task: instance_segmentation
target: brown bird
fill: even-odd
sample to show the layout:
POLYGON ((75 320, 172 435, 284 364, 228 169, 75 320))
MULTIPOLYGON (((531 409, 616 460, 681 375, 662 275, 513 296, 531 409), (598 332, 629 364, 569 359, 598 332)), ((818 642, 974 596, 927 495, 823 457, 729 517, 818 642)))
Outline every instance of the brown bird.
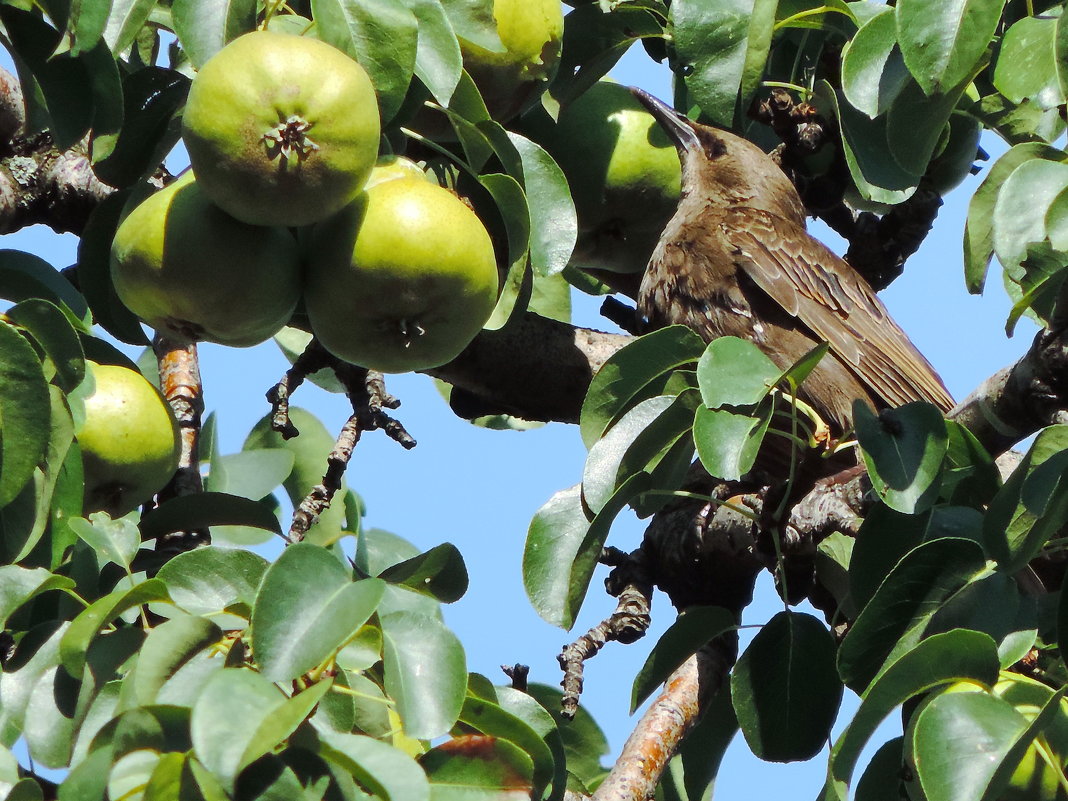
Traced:
POLYGON ((894 321, 867 282, 852 267, 805 231, 805 209, 792 183, 765 152, 741 137, 691 121, 643 90, 632 90, 676 144, 682 164, 682 191, 678 209, 666 227, 651 258, 640 287, 638 310, 653 329, 672 324, 686 324, 707 340, 730 335, 753 341, 783 370, 824 340, 830 351, 801 387, 800 395, 839 433, 852 426, 852 401, 861 399, 877 410, 926 399, 946 412, 954 403, 937 374, 894 321))

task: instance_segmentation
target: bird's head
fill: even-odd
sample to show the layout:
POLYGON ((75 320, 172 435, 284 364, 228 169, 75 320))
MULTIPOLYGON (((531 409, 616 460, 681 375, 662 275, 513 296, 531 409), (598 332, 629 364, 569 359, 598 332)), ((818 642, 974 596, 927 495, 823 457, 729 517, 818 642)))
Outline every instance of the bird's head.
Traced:
POLYGON ((759 208, 802 224, 804 219, 804 208, 793 184, 765 152, 744 138, 717 128, 692 121, 644 90, 632 87, 631 92, 650 112, 678 150, 683 171, 682 186, 684 197, 726 205, 741 205, 759 208))

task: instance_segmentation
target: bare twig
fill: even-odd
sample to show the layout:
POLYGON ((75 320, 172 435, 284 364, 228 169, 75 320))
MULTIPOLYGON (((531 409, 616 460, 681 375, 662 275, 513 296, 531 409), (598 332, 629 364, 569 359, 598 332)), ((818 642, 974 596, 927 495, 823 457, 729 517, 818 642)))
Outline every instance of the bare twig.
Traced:
POLYGON ((511 666, 502 664, 501 669, 510 680, 512 688, 524 693, 527 692, 529 671, 529 665, 517 664, 511 666))
POLYGON ((318 340, 313 338, 282 379, 265 394, 272 406, 271 427, 287 441, 300 433, 289 417, 289 400, 291 395, 303 382, 307 376, 330 365, 333 358, 323 349, 318 340))
POLYGON ((651 704, 629 737, 612 769, 592 797, 593 801, 645 801, 652 798, 663 771, 685 736, 697 722, 712 696, 721 688, 736 658, 737 638, 733 632, 716 639, 691 657, 668 679, 662 692, 651 704))
POLYGON ((583 684, 584 662, 596 655, 607 642, 614 641, 629 644, 644 636, 651 622, 652 584, 649 579, 641 552, 628 555, 616 549, 605 549, 600 562, 616 565, 606 582, 607 591, 620 600, 611 616, 565 647, 557 659, 564 672, 562 707, 562 714, 569 719, 576 715, 583 684))
MULTIPOLYGON (((177 343, 157 334, 153 341, 153 349, 158 361, 161 389, 177 419, 181 441, 181 453, 178 470, 169 484, 160 494, 160 500, 198 493, 203 490, 200 468, 199 444, 204 403, 196 344, 177 343)), ((177 532, 163 536, 157 550, 187 550, 210 541, 207 530, 177 532)))

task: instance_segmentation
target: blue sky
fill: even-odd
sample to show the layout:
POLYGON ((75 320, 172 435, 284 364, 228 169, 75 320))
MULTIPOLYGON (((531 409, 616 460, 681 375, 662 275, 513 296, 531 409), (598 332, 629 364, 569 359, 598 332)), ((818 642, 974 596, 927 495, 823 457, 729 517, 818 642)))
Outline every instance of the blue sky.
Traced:
MULTIPOLYGON (((467 596, 446 610, 446 619, 466 647, 469 668, 502 683, 501 664, 530 664, 532 681, 556 685, 560 678, 555 656, 564 644, 613 610, 613 600, 599 591, 603 575, 599 574, 573 634, 542 623, 525 599, 520 571, 523 542, 531 515, 555 492, 579 481, 585 452, 576 427, 556 424, 526 432, 490 431, 472 426, 452 414, 427 377, 411 374, 388 377, 388 387, 403 403, 397 414, 420 444, 409 453, 377 432, 364 437, 357 447, 346 478, 367 502, 367 525, 392 531, 426 549, 447 540, 458 546, 466 560, 472 581, 467 596)), ((972 178, 950 195, 924 248, 908 262, 905 274, 882 295, 895 317, 937 369, 956 398, 961 399, 984 378, 1022 355, 1034 328, 1022 322, 1014 339, 1006 339, 1002 326, 1010 306, 996 276, 983 297, 972 297, 964 290, 961 245, 967 203, 980 178, 972 178)), ((218 414, 222 453, 237 452, 251 426, 270 409, 263 394, 289 366, 277 348, 270 343, 242 351, 208 344, 200 348, 207 409, 218 414)), ((634 723, 627 715, 631 681, 658 636, 675 616, 663 595, 654 599, 654 628, 645 639, 627 648, 613 643, 587 666, 584 702, 605 729, 615 755, 634 723)), ((783 766, 758 763, 738 736, 730 748, 717 788, 717 799, 813 798, 824 781, 825 763, 820 756, 805 765, 783 766)), ((0 247, 33 251, 59 268, 74 263, 77 240, 37 227, 1 238, 0 247)), ((619 82, 640 85, 664 98, 671 97, 669 73, 635 47, 612 74, 619 82)), ((346 400, 307 384, 295 394, 294 404, 307 407, 336 432, 349 415, 346 400)), ((782 608, 766 577, 744 622, 758 625, 782 608)), ((615 328, 598 315, 599 300, 576 295, 575 322, 604 330, 615 328)), ((608 543, 627 550, 639 545, 642 525, 634 519, 619 520, 608 543)), ((840 243, 822 227, 812 230, 839 251, 840 243)), ((1004 150, 995 143, 984 143, 993 153, 1004 150)))

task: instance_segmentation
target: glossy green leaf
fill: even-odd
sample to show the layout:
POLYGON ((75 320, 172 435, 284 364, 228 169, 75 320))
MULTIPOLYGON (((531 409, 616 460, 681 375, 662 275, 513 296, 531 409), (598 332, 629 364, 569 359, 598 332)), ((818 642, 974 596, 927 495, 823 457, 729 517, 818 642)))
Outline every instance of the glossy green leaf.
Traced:
POLYGON ((293 451, 279 448, 245 449, 239 453, 213 458, 211 469, 205 481, 205 490, 213 492, 222 492, 254 500, 261 499, 280 486, 290 475, 294 467, 295 457, 293 451))
POLYGON ((763 74, 773 31, 776 6, 775 0, 718 0, 714 4, 697 0, 677 0, 671 5, 670 17, 674 32, 674 44, 680 66, 676 68, 677 74, 685 76, 686 87, 692 97, 714 123, 727 127, 731 126, 740 97, 742 109, 746 107, 763 74))
POLYGON ((532 764, 530 758, 521 750, 506 740, 479 736, 461 736, 445 742, 422 755, 421 763, 431 784, 433 801, 463 801, 474 798, 490 798, 496 801, 525 801, 532 797, 532 764))
POLYGON ((895 737, 882 744, 871 759, 858 781, 854 801, 902 801, 901 793, 903 754, 902 749, 903 737, 895 737))
POLYGON ((86 653, 103 628, 127 610, 155 601, 167 601, 168 597, 164 583, 158 579, 149 579, 128 589, 120 588, 94 602, 74 619, 62 638, 60 649, 62 664, 72 676, 80 676, 85 665, 86 653))
POLYGON ((447 106, 459 80, 463 66, 460 48, 447 13, 440 0, 402 0, 418 21, 416 57, 414 69, 415 73, 440 104, 447 106))
POLYGON ((85 356, 77 331, 60 308, 47 300, 39 298, 31 298, 18 303, 6 312, 10 321, 29 332, 45 352, 55 372, 54 383, 66 392, 70 392, 81 383, 85 374, 85 356))
POLYGON ((190 616, 179 616, 157 626, 150 631, 139 652, 134 673, 125 680, 132 685, 132 696, 140 706, 156 703, 157 695, 165 684, 170 679, 193 658, 222 638, 222 631, 215 623, 206 618, 190 616))
POLYGON ((964 237, 965 277, 969 291, 975 294, 982 293, 989 262, 994 253, 994 222, 993 213, 998 196, 1004 183, 1019 166, 1033 159, 1058 161, 1066 156, 1063 152, 1042 143, 1029 142, 1016 145, 1000 157, 993 165, 970 201, 964 237))
POLYGON ((485 735, 507 740, 522 749, 534 764, 531 778, 532 790, 531 797, 540 797, 555 775, 555 761, 552 753, 542 736, 524 721, 507 711, 498 704, 468 694, 460 714, 459 720, 485 735))
POLYGON ((753 343, 734 337, 720 337, 709 343, 698 363, 697 374, 703 402, 708 408, 715 409, 725 405, 733 406, 750 405, 757 403, 768 394, 783 371, 753 343))
POLYGON ((456 721, 462 707, 467 686, 467 671, 463 648, 456 636, 436 618, 414 612, 399 612, 382 616, 384 678, 386 693, 395 701, 406 735, 421 739, 431 739, 448 731, 456 721))
POLYGON ((838 653, 838 670, 845 684, 858 690, 866 687, 920 642, 930 621, 939 609, 970 583, 981 577, 987 570, 983 549, 972 539, 944 538, 922 544, 911 551, 899 562, 864 608, 840 646, 838 653))
POLYGON ((912 549, 926 542, 945 537, 966 538, 981 542, 983 518, 976 510, 963 507, 937 506, 925 512, 911 515, 898 512, 883 504, 876 504, 868 513, 855 540, 849 567, 850 592, 858 607, 863 607, 869 601, 897 563, 912 549))
POLYGON ((36 14, 16 8, 10 4, 3 4, 0 8, 0 18, 21 64, 25 66, 40 89, 49 119, 48 126, 59 149, 64 150, 77 142, 87 133, 93 122, 94 100, 90 78, 82 59, 68 51, 53 57, 61 43, 61 34, 36 14))
POLYGON ((70 578, 53 574, 43 568, 26 568, 16 565, 2 565, 0 569, 0 623, 6 623, 8 619, 20 606, 41 593, 55 589, 71 589, 76 584, 70 578))
POLYGON ((835 641, 823 623, 812 616, 793 612, 780 612, 764 625, 739 659, 731 675, 731 692, 741 730, 754 754, 765 760, 778 762, 805 760, 814 756, 824 747, 837 714, 842 695, 842 685, 834 673, 835 641))
POLYGON ((1012 102, 1020 103, 1029 98, 1041 108, 1054 108, 1065 103, 1065 94, 1058 71, 1057 34, 1060 19, 1050 16, 1032 16, 1018 20, 1003 35, 993 74, 993 84, 998 91, 1012 102))
POLYGON ((3 435, 0 439, 0 508, 11 502, 31 478, 34 469, 44 456, 49 436, 50 405, 48 388, 41 364, 33 348, 14 326, 0 321, 0 423, 3 435))
POLYGON ((497 173, 478 176, 479 183, 491 194, 503 221, 508 243, 508 270, 504 277, 497 303, 484 327, 489 330, 496 330, 502 327, 517 313, 524 309, 532 287, 532 275, 529 262, 530 220, 528 205, 521 186, 512 176, 497 173))
POLYGON ((574 624, 614 518, 627 502, 651 487, 648 474, 638 473, 623 483, 592 521, 587 519, 579 486, 558 492, 536 513, 529 526, 523 560, 524 585, 530 602, 541 617, 548 622, 568 629, 574 624))
POLYGON ((190 732, 194 751, 197 757, 225 787, 232 789, 237 776, 243 768, 274 748, 293 732, 309 714, 330 686, 330 681, 321 681, 291 698, 287 698, 276 686, 249 669, 222 669, 209 679, 192 709, 190 732))
POLYGON ((932 158, 948 134, 947 127, 950 117, 962 95, 974 76, 974 71, 959 83, 946 89, 944 93, 926 96, 918 84, 912 81, 907 82, 887 113, 886 135, 891 155, 906 172, 922 175, 927 172, 932 158))
POLYGON ((614 422, 638 401, 662 393, 648 389, 656 386, 657 379, 677 368, 697 361, 705 350, 707 343, 686 326, 671 326, 635 339, 610 357, 593 377, 581 410, 580 427, 583 441, 589 449, 614 422))
POLYGON ((133 44, 154 7, 154 0, 110 0, 110 12, 107 17, 102 34, 104 40, 111 52, 120 55, 133 44))
POLYGON ((138 528, 130 519, 122 518, 113 520, 106 512, 92 513, 88 519, 78 517, 70 521, 69 525, 79 538, 91 547, 104 562, 111 561, 123 567, 128 571, 133 560, 140 548, 141 538, 138 528))
POLYGON ((1025 457, 994 498, 984 519, 983 533, 984 543, 1001 568, 1010 574, 1022 569, 1068 521, 1068 425, 1050 426, 1040 432, 1025 457))
POLYGON ((1068 187, 1068 164, 1052 161, 1040 157, 1025 160, 1006 178, 999 191, 993 209, 993 247, 1000 261, 1011 272, 1026 257, 1028 244, 1042 241, 1046 237, 1045 224, 1046 214, 1053 200, 1068 187))
POLYGON ((252 606, 258 588, 268 565, 262 557, 249 551, 209 546, 178 554, 160 568, 156 578, 164 583, 173 603, 192 615, 207 615, 216 614, 237 604, 252 606))
POLYGON ((684 610, 659 639, 636 676, 632 685, 630 708, 632 714, 669 676, 700 648, 714 638, 737 627, 738 623, 735 615, 723 608, 714 606, 692 606, 684 610))
POLYGON ((177 71, 149 65, 126 76, 122 82, 123 104, 123 123, 117 134, 109 144, 110 152, 103 153, 94 139, 92 150, 95 174, 102 180, 115 187, 130 187, 156 168, 178 140, 180 135, 175 116, 184 103, 188 92, 189 79, 177 71))
POLYGON ((241 35, 255 29, 257 0, 173 0, 171 14, 174 30, 185 52, 193 66, 199 69, 226 44, 241 35))
POLYGON ((494 688, 498 703, 503 710, 522 721, 537 734, 548 748, 553 761, 551 778, 552 782, 551 790, 546 797, 546 801, 560 801, 564 796, 569 773, 564 741, 556 720, 531 693, 506 686, 494 688))
POLYGON ((832 746, 827 781, 820 799, 824 801, 846 801, 853 771, 864 747, 882 721, 892 710, 912 696, 949 681, 971 679, 992 685, 998 674, 998 662, 995 644, 986 634, 964 630, 958 630, 928 638, 903 654, 866 688, 861 697, 861 705, 853 719, 832 746))
POLYGON ((600 761, 610 751, 606 737, 592 716, 584 707, 580 706, 574 719, 566 720, 562 717, 561 706, 562 693, 559 687, 533 683, 527 687, 527 694, 535 699, 556 723, 561 739, 568 772, 588 786, 606 772, 600 761))
POLYGON ((531 264, 536 277, 554 275, 562 272, 571 256, 577 237, 577 219, 568 184, 563 172, 549 153, 536 143, 516 133, 508 132, 508 137, 518 152, 522 165, 522 181, 529 209, 531 234, 530 241, 531 264))
POLYGON ((443 5, 456 34, 460 39, 475 45, 492 53, 502 53, 506 50, 497 33, 497 25, 493 15, 493 0, 451 0, 443 5))
MULTIPOLYGON (((362 530, 356 544, 355 566, 361 575, 377 576, 390 567, 419 555, 421 551, 408 541, 390 532, 372 528, 362 530)), ((440 604, 432 597, 413 591, 406 587, 387 583, 384 595, 378 610, 379 616, 402 611, 412 611, 442 619, 440 604)))
POLYGON ((1005 0, 951 0, 935 4, 922 0, 902 0, 897 5, 896 14, 898 37, 905 62, 914 77, 928 95, 948 92, 950 88, 970 77, 994 34, 1005 0))
POLYGON ((922 511, 933 504, 939 494, 943 460, 948 448, 948 437, 943 417, 936 407, 922 402, 913 402, 898 408, 884 411, 877 416, 862 402, 856 400, 853 407, 857 436, 872 483, 882 500, 893 509, 910 514, 922 511))
POLYGON ((857 190, 864 199, 878 203, 894 205, 902 202, 910 197, 919 185, 920 175, 906 169, 896 161, 891 152, 888 140, 888 123, 886 115, 871 119, 862 112, 855 109, 828 84, 824 82, 817 85, 817 96, 826 100, 834 110, 842 132, 842 143, 847 166, 857 190))
POLYGON ((366 736, 334 732, 320 732, 321 748, 323 756, 353 775, 360 783, 384 801, 429 801, 430 791, 425 773, 412 758, 399 749, 366 736))
POLYGON ((909 80, 909 74, 897 42, 897 22, 892 9, 887 9, 864 24, 847 44, 842 53, 842 88, 846 98, 853 107, 874 118, 888 110, 909 80))
POLYGON ((702 465, 714 476, 723 480, 738 480, 752 468, 772 419, 774 408, 772 402, 762 405, 751 414, 742 414, 720 409, 698 408, 693 425, 693 436, 702 465))
POLYGON ((40 298, 50 301, 61 308, 75 326, 84 333, 90 332, 92 322, 85 299, 64 276, 43 259, 31 253, 9 249, 0 249, 0 297, 16 302, 32 298, 40 298))
POLYGON ((320 664, 352 637, 376 610, 384 589, 382 580, 369 579, 353 582, 349 571, 326 549, 305 542, 289 546, 266 571, 257 593, 252 616, 252 645, 261 673, 267 678, 278 681, 296 678, 320 664))
POLYGON ((597 515, 610 502, 618 489, 633 476, 655 466, 656 459, 693 425, 694 411, 699 404, 698 393, 691 390, 676 396, 658 396, 641 402, 628 411, 589 451, 583 471, 582 491, 583 501, 592 514, 597 515))
POLYGON ((418 29, 416 17, 408 7, 386 0, 312 0, 311 6, 319 37, 346 53, 360 63, 368 73, 375 87, 383 122, 390 121, 402 104, 417 63, 418 29))
POLYGON ((139 321, 120 301, 114 288, 110 271, 110 254, 111 244, 123 213, 125 204, 131 197, 125 192, 117 192, 104 199, 92 212, 78 245, 78 258, 77 267, 80 284, 83 288, 95 321, 111 334, 121 341, 133 345, 145 345, 149 344, 139 321))
POLYGON ((49 621, 33 628, 23 636, 0 677, 0 742, 9 747, 17 741, 23 731, 25 714, 33 689, 42 683, 42 676, 59 665, 59 646, 61 639, 69 624, 65 622, 49 621))
POLYGON ((153 539, 170 532, 195 529, 216 525, 236 525, 251 526, 281 534, 279 521, 272 511, 255 501, 226 493, 205 492, 190 496, 182 496, 170 499, 142 517, 140 524, 142 535, 145 539, 153 539))
POLYGON ((452 603, 458 600, 466 593, 468 586, 468 573, 462 556, 457 548, 450 543, 444 543, 417 556, 386 568, 378 576, 384 581, 394 584, 404 585, 417 592, 423 593, 444 603, 452 603))

